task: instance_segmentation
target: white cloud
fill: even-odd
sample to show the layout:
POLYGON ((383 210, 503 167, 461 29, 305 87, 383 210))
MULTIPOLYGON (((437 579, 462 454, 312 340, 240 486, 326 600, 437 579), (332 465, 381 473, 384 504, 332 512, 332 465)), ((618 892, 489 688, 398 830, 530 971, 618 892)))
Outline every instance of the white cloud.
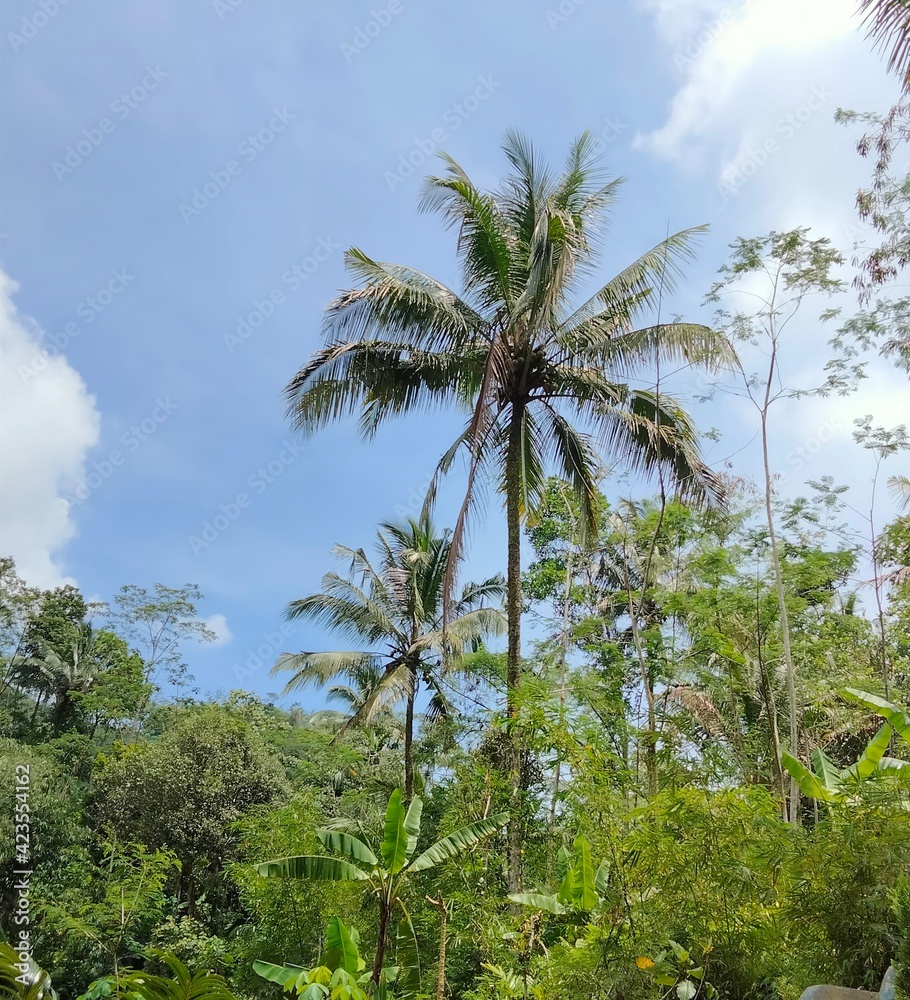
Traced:
POLYGON ((204 620, 205 625, 215 633, 216 638, 211 645, 218 647, 225 645, 231 642, 233 637, 224 614, 216 613, 204 620))
POLYGON ((70 504, 61 496, 83 476, 86 456, 99 439, 100 416, 83 380, 63 356, 41 355, 44 339, 41 329, 31 318, 19 314, 11 298, 18 285, 0 269, 0 461, 0 553, 14 557, 20 575, 34 586, 51 587, 73 581, 66 576, 60 561, 60 550, 77 531, 70 515, 70 504))
MULTIPOLYGON (((702 0, 647 0, 643 6, 655 12, 657 30, 665 44, 672 47, 671 60, 683 73, 684 81, 673 97, 665 124, 651 133, 637 136, 636 144, 671 160, 683 158, 688 143, 730 117, 747 126, 752 116, 743 114, 744 104, 756 103, 759 111, 787 94, 792 69, 798 73, 806 54, 856 34, 855 0, 732 0, 707 3, 702 0)), ((804 95, 790 91, 790 98, 796 103, 804 95)))

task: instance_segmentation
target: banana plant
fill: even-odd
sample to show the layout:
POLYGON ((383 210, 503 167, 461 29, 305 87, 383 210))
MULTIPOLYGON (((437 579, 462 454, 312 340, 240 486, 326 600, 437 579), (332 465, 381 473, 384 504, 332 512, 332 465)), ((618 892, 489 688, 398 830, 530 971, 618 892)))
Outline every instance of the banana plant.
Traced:
POLYGON ((885 724, 878 731, 857 761, 846 768, 839 769, 832 759, 821 749, 816 749, 812 756, 813 766, 811 770, 790 754, 784 751, 781 758, 782 765, 796 781, 802 793, 807 797, 833 804, 841 804, 850 800, 852 790, 858 782, 862 782, 877 773, 898 771, 904 767, 906 762, 885 756, 893 734, 891 726, 885 724))
POLYGON ((564 846, 558 854, 565 869, 564 877, 555 894, 537 893, 513 893, 508 897, 511 901, 556 915, 571 914, 581 915, 595 909, 606 894, 608 870, 606 860, 595 870, 591 856, 590 843, 581 835, 575 839, 571 853, 564 846))
POLYGON ((883 717, 895 732, 910 744, 910 715, 899 707, 875 695, 857 689, 847 688, 841 692, 841 696, 864 706, 872 712, 883 717))
MULTIPOLYGON (((292 964, 280 965, 257 960, 253 964, 254 971, 266 980, 280 984, 285 992, 295 991, 302 1000, 369 1000, 363 985, 369 980, 369 975, 363 973, 365 962, 360 955, 358 947, 359 937, 355 929, 348 929, 337 916, 330 919, 326 932, 326 948, 321 965, 311 969, 292 964)), ((391 970, 385 970, 387 977, 391 970)))
POLYGON ((343 857, 325 855, 291 857, 260 863, 257 868, 261 876, 298 878, 319 881, 353 881, 367 883, 379 903, 379 925, 371 980, 378 987, 383 979, 383 965, 393 916, 399 912, 399 950, 408 955, 407 967, 411 980, 419 980, 416 937, 410 916, 402 898, 402 887, 411 876, 430 869, 465 852, 481 840, 495 833, 508 823, 508 814, 500 813, 466 826, 443 838, 415 857, 422 816, 422 799, 414 797, 406 811, 400 789, 396 789, 390 797, 385 815, 384 834, 378 853, 356 836, 336 830, 318 829, 317 836, 324 847, 343 857))

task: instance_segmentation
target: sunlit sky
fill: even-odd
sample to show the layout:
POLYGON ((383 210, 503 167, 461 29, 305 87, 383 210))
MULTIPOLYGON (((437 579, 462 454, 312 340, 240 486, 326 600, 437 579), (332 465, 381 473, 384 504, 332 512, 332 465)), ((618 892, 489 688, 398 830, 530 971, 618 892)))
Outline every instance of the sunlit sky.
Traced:
MULTIPOLYGON (((573 137, 588 128, 600 138, 608 170, 628 178, 614 211, 600 274, 605 279, 672 231, 707 222, 711 229, 668 309, 695 320, 711 321, 703 298, 733 239, 803 224, 846 250, 860 238, 852 201, 871 168, 854 153, 855 130, 833 123, 835 109, 885 110, 898 93, 844 0, 585 2, 541 0, 443 5, 421 0, 310 5, 280 0, 5 0, 0 25, 3 144, 0 150, 0 315, 2 319, 2 546, 33 585, 75 582, 89 598, 108 599, 122 583, 199 583, 218 643, 185 651, 202 692, 230 691, 247 661, 265 666, 243 676, 242 686, 265 693, 279 686, 266 669, 280 650, 331 648, 332 637, 303 623, 282 628, 285 604, 317 589, 333 544, 370 545, 378 521, 416 509, 435 461, 454 436, 460 418, 444 414, 401 420, 364 445, 352 425, 338 425, 306 444, 293 435, 284 414, 281 388, 321 340, 321 311, 346 280, 341 253, 353 244, 380 259, 411 264, 457 286, 453 235, 416 209, 422 176, 437 169, 437 150, 452 153, 482 186, 493 186, 505 170, 500 139, 511 126, 526 132, 553 163, 560 164, 573 137)), ((858 395, 782 407, 773 456, 795 492, 802 480, 828 474, 852 486, 852 503, 868 507, 870 457, 851 442, 852 419, 868 412, 888 427, 909 418, 905 376, 876 366, 858 395)), ((710 461, 736 474, 754 475, 759 460, 753 415, 732 397, 696 406, 696 384, 679 385, 702 427, 724 432, 704 445, 710 461)), ((472 535, 468 575, 488 574, 504 566, 504 521, 495 501, 472 535)), ((816 380, 830 331, 808 322, 797 328, 785 363, 795 386, 816 380)), ((451 521, 462 483, 455 477, 442 498, 438 520, 451 521)), ((636 487, 624 480, 607 486, 616 494, 636 487)))

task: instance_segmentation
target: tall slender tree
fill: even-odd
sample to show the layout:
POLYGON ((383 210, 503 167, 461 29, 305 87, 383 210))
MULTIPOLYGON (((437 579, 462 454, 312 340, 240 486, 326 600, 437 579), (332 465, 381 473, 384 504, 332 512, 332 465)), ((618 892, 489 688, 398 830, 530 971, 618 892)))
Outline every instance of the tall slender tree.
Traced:
POLYGON ((438 534, 427 517, 398 524, 383 523, 378 533, 378 560, 374 566, 363 550, 336 546, 335 554, 349 563, 348 577, 329 572, 323 579, 323 591, 291 603, 287 612, 290 619, 308 618, 375 649, 285 654, 277 662, 272 672, 294 671, 284 690, 289 692, 310 684, 347 680, 360 689, 351 700, 345 696, 351 689, 337 683, 331 690, 349 701, 354 710, 347 724, 368 724, 380 713, 404 701, 406 712, 404 735, 405 799, 410 802, 414 791, 413 747, 415 702, 421 680, 432 692, 430 708, 434 715, 446 715, 449 704, 445 694, 444 671, 453 659, 478 645, 485 636, 505 630, 503 612, 486 602, 500 602, 505 590, 501 575, 465 587, 447 622, 443 621, 443 589, 451 542, 449 534, 438 534))
POLYGON ((703 227, 677 232, 637 259, 575 307, 572 303, 585 282, 594 282, 604 214, 615 198, 620 180, 607 180, 599 168, 594 137, 586 132, 572 144, 563 173, 554 176, 524 136, 510 131, 503 147, 512 169, 496 192, 482 192, 452 158, 443 154, 445 174, 427 179, 421 204, 456 229, 463 295, 414 268, 379 262, 355 247, 346 253, 347 265, 361 286, 341 294, 326 310, 327 345, 313 355, 286 387, 290 415, 298 428, 310 434, 338 419, 359 413, 361 431, 369 439, 387 417, 456 404, 467 412, 466 426, 440 461, 430 494, 461 452, 468 457, 467 486, 452 541, 448 585, 461 551, 466 525, 482 478, 492 478, 505 498, 507 529, 507 711, 511 732, 510 889, 518 891, 521 879, 521 743, 517 722, 522 665, 520 643, 521 521, 542 495, 548 465, 572 484, 580 499, 583 525, 594 528, 599 461, 595 439, 636 473, 663 470, 679 489, 699 499, 720 495, 719 481, 701 460, 697 431, 678 402, 664 393, 631 387, 625 379, 661 358, 684 365, 725 363, 733 354, 725 339, 706 326, 677 322, 638 326, 639 318, 670 290, 703 227))

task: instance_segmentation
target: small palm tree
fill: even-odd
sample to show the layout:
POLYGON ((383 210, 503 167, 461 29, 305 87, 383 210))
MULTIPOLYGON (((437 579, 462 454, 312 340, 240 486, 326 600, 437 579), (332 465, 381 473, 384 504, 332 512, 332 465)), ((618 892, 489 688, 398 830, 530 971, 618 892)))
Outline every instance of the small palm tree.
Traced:
POLYGON ((359 413, 361 431, 369 438, 388 417, 457 404, 468 413, 465 428, 441 459, 436 478, 449 470, 459 452, 468 454, 469 466, 464 501, 456 523, 450 555, 449 584, 459 555, 481 476, 492 477, 505 499, 507 530, 507 713, 511 722, 511 779, 514 816, 510 840, 511 889, 519 890, 521 866, 521 744, 516 722, 521 674, 521 521, 541 501, 549 465, 571 484, 580 499, 583 527, 596 529, 599 463, 595 439, 634 472, 661 473, 694 498, 717 498, 721 484, 701 460, 697 432, 680 404, 661 390, 630 387, 628 377, 669 364, 716 366, 735 357, 726 339, 703 325, 660 321, 637 328, 638 320, 670 289, 703 226, 674 234, 630 264, 579 305, 572 304, 583 282, 595 276, 599 228, 620 182, 607 180, 598 168, 594 138, 587 132, 572 144, 563 174, 554 177, 524 136, 510 131, 503 146, 513 170, 496 193, 482 192, 454 160, 445 155, 446 176, 428 178, 421 207, 437 212, 456 232, 463 273, 463 296, 414 268, 376 261, 355 247, 346 252, 347 265, 363 286, 344 293, 327 308, 327 345, 313 355, 286 387, 290 415, 298 428, 310 434, 345 416, 359 413))
POLYGON ((500 830, 508 820, 507 814, 501 813, 474 822, 437 841, 418 856, 414 857, 421 826, 422 800, 415 796, 405 810, 401 789, 396 789, 390 797, 385 815, 384 836, 378 854, 356 836, 333 829, 317 830, 317 836, 324 847, 345 857, 317 856, 297 856, 261 863, 257 870, 261 876, 302 878, 318 881, 359 881, 368 882, 379 904, 379 925, 375 956, 371 979, 377 985, 381 978, 391 922, 395 913, 399 913, 416 957, 416 944, 410 916, 402 898, 403 883, 412 875, 428 870, 465 852, 475 844, 500 830))
POLYGON ((340 681, 329 688, 329 696, 347 702, 353 711, 346 725, 367 725, 402 701, 406 707, 404 734, 405 796, 409 801, 414 791, 413 739, 415 703, 421 681, 432 693, 430 716, 445 716, 451 708, 443 687, 446 667, 465 652, 477 648, 484 637, 505 630, 503 612, 484 603, 502 598, 505 584, 500 575, 465 587, 447 622, 443 622, 443 587, 451 543, 449 534, 437 534, 428 517, 397 524, 383 523, 378 532, 379 559, 375 568, 364 551, 335 546, 334 553, 351 564, 347 577, 331 572, 323 578, 323 591, 290 604, 287 613, 290 619, 309 618, 355 640, 375 647, 368 651, 301 652, 280 657, 272 672, 293 671, 285 689, 286 694, 312 683, 327 684, 340 681))
POLYGON ((167 966, 173 978, 148 974, 144 972, 132 972, 121 977, 121 984, 126 996, 134 1000, 238 1000, 222 976, 203 969, 192 973, 179 959, 168 953, 152 949, 151 953, 167 966))
POLYGON ((99 634, 88 623, 82 623, 78 628, 65 654, 61 656, 45 642, 41 642, 34 655, 28 656, 15 655, 10 662, 11 677, 23 679, 38 690, 32 720, 37 715, 42 699, 47 698, 51 705, 50 721, 55 731, 61 732, 73 710, 73 695, 89 692, 95 685, 100 674, 107 665, 99 659, 96 640, 99 634))

